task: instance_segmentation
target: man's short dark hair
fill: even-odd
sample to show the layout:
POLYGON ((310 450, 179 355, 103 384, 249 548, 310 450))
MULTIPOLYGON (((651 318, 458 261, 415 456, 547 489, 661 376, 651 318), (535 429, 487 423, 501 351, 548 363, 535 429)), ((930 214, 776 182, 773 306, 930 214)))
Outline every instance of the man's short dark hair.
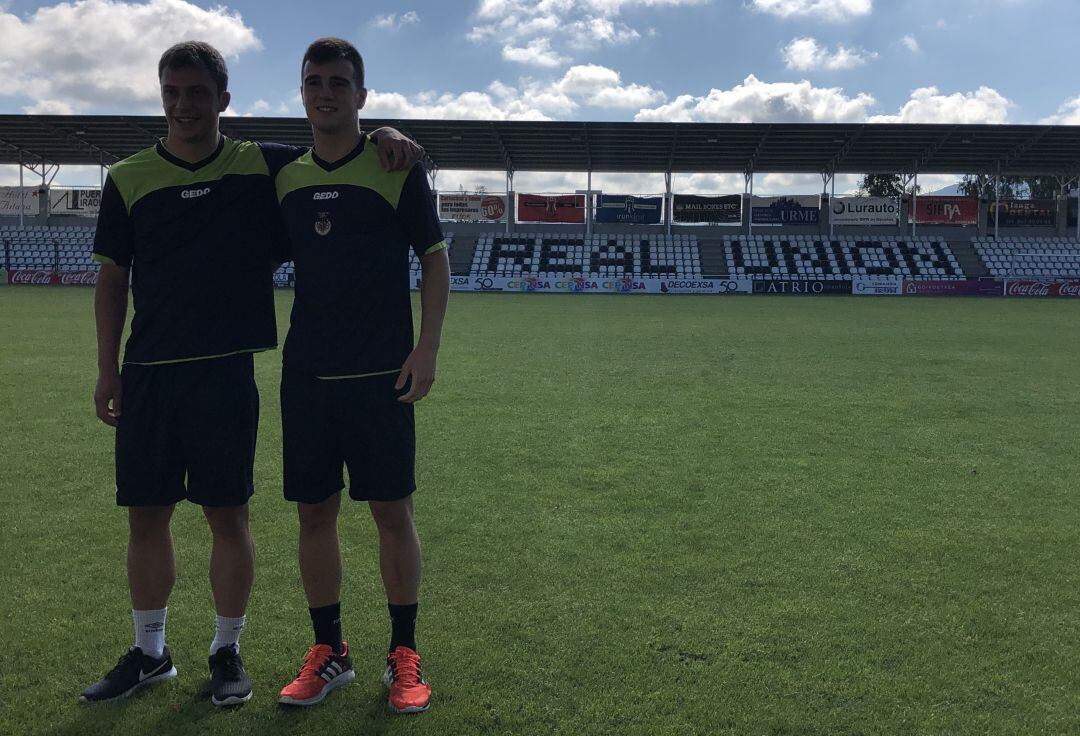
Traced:
POLYGON ((318 39, 310 44, 303 57, 301 72, 308 61, 318 64, 322 64, 341 59, 349 61, 354 69, 354 80, 358 89, 364 89, 364 64, 361 55, 353 45, 344 39, 333 37, 326 37, 318 39))
POLYGON ((225 62, 221 54, 213 47, 207 43, 199 41, 186 41, 174 45, 165 51, 160 58, 158 68, 159 82, 166 69, 202 68, 207 71, 215 83, 219 94, 227 91, 228 81, 228 74, 225 62))

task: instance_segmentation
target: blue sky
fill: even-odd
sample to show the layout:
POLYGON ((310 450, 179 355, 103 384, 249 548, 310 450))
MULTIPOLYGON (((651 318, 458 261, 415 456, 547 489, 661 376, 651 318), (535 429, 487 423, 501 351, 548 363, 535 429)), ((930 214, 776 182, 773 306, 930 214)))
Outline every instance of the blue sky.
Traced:
MULTIPOLYGON (((1080 124, 1080 78, 1072 52, 1080 22, 1080 2, 1069 0, 589 0, 491 0, 346 3, 311 0, 301 3, 84 0, 80 2, 0 2, 0 112, 156 113, 155 62, 162 49, 176 40, 200 36, 228 54, 234 114, 298 115, 298 62, 308 42, 319 35, 340 35, 354 42, 365 56, 371 115, 406 117, 615 120, 1007 122, 1080 124)), ((683 177, 683 190, 742 190, 737 176, 683 177)), ((442 173, 440 187, 499 186, 499 175, 442 173)), ((776 192, 804 189, 818 177, 765 177, 761 185, 776 192)), ((553 189, 581 186, 575 175, 551 174, 518 183, 553 189)), ((649 192, 663 186, 656 177, 609 176, 610 183, 649 192)), ((58 179, 76 181, 90 174, 66 168, 58 179)))

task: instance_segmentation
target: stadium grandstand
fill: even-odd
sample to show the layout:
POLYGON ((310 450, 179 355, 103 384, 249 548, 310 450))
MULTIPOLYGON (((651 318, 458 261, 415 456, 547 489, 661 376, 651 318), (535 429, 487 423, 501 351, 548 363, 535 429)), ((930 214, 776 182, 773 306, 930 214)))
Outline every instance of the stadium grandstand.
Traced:
MULTIPOLYGON (((454 288, 471 290, 771 292, 769 281, 809 285, 798 293, 992 293, 987 284, 1000 283, 999 293, 1009 293, 1008 281, 1080 282, 1080 228, 1075 197, 1065 197, 1080 176, 1080 129, 1071 126, 834 124, 599 123, 365 120, 367 126, 391 125, 405 131, 425 147, 434 190, 440 169, 506 171, 507 192, 471 194, 445 191, 437 199, 450 244, 454 288), (961 197, 860 198, 835 195, 837 174, 898 173, 915 186, 920 173, 1056 177, 1061 184, 1058 199, 1003 202, 961 197), (518 171, 575 171, 587 174, 588 187, 573 193, 522 193, 514 190, 513 177, 518 171), (593 191, 593 172, 663 173, 667 184, 663 194, 644 196, 593 191), (803 196, 761 197, 753 192, 754 175, 766 173, 818 173, 823 191, 803 196), (743 173, 744 192, 700 196, 672 191, 674 173, 743 173), (985 281, 979 290, 958 285, 985 281), (939 287, 922 290, 919 281, 939 287)), ((0 115, 0 163, 15 164, 34 181, 0 189, 0 262, 11 283, 92 283, 96 266, 89 258, 97 191, 50 186, 63 165, 109 165, 153 143, 166 133, 163 117, 0 115)), ((223 118, 222 131, 234 138, 309 144, 311 135, 305 120, 280 118, 223 118)), ((274 276, 280 285, 292 284, 291 263, 274 276)), ((419 278, 419 264, 412 258, 411 273, 419 278)))

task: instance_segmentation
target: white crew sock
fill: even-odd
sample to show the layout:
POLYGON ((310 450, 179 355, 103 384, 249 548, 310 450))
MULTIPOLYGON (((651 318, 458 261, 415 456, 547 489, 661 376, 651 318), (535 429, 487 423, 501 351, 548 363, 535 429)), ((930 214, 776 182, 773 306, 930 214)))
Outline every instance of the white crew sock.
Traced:
POLYGON ((135 627, 135 646, 141 649, 144 655, 157 659, 161 657, 163 653, 165 636, 165 625, 167 608, 152 610, 138 610, 132 609, 132 613, 135 627))
POLYGON ((214 654, 223 646, 234 646, 238 652, 240 635, 245 625, 246 616, 234 617, 225 617, 217 614, 215 626, 215 636, 210 648, 210 655, 214 654))

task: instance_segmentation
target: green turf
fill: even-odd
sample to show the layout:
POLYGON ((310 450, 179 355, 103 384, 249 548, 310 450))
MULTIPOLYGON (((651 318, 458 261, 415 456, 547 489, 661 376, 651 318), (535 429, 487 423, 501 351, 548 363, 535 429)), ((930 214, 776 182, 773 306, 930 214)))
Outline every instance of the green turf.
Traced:
MULTIPOLYGON (((205 656, 214 617, 206 575, 209 534, 196 508, 181 507, 174 522, 180 576, 169 608, 168 637, 181 677, 118 706, 79 707, 75 696, 119 658, 132 636, 124 570, 125 516, 112 502, 111 430, 94 420, 90 400, 96 365, 89 289, 0 288, 0 497, 2 509, 0 733, 5 734, 727 734, 1080 734, 1080 381, 1080 303, 1032 300, 504 295, 453 294, 434 392, 420 405, 417 516, 426 559, 418 637, 435 694, 431 712, 410 718, 386 715, 379 683, 388 628, 370 517, 358 503, 343 511, 345 628, 359 678, 313 710, 281 711, 274 695, 294 674, 311 637, 295 558, 296 512, 279 497, 278 353, 256 357, 263 406, 253 516, 259 569, 242 648, 256 694, 243 708, 221 713, 206 698, 205 656)), ((284 327, 291 293, 278 299, 284 327)))

